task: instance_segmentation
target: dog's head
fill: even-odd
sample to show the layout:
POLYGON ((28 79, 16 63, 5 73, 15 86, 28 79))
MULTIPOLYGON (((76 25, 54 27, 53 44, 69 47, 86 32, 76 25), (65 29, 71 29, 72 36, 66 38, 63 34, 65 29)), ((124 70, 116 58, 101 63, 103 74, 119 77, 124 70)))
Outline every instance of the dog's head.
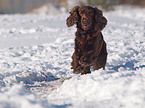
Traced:
POLYGON ((93 27, 94 17, 95 19, 94 15, 95 17, 94 9, 92 7, 84 6, 85 7, 80 7, 78 11, 80 18, 80 22, 81 24, 80 25, 83 30, 88 30, 92 28, 93 27))
POLYGON ((107 23, 107 21, 105 17, 103 17, 102 11, 95 7, 95 8, 89 6, 85 6, 79 7, 80 6, 76 6, 71 10, 70 15, 67 19, 67 26, 69 27, 75 25, 73 24, 77 24, 77 28, 78 27, 85 31, 89 30, 94 28, 95 30, 100 31, 104 28, 107 23))

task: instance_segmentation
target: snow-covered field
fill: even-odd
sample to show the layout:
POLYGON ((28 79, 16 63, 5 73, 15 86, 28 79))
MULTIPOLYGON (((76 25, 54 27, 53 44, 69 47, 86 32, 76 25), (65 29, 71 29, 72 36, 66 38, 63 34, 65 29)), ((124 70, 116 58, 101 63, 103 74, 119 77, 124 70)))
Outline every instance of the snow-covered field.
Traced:
POLYGON ((108 59, 105 72, 103 69, 95 71, 90 74, 81 76, 82 75, 74 75, 70 67, 71 58, 74 48, 74 39, 76 27, 66 28, 65 20, 69 14, 55 15, 18 15, 20 14, 12 15, 0 15, 0 108, 71 108, 145 108, 145 35, 145 9, 133 9, 131 10, 117 11, 105 13, 103 14, 108 20, 108 24, 103 31, 104 38, 107 43, 108 53, 108 59))

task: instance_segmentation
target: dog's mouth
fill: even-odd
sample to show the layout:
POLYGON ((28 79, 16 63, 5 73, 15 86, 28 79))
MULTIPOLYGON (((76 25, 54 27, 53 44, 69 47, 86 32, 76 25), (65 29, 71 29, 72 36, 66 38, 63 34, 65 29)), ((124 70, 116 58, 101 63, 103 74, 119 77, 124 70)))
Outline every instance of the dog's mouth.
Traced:
POLYGON ((81 24, 83 30, 87 30, 91 29, 91 25, 93 25, 88 21, 86 21, 81 24))
POLYGON ((88 26, 89 25, 84 25, 83 28, 85 30, 87 30, 88 26))
POLYGON ((90 25, 86 24, 82 24, 82 28, 85 30, 88 30, 90 27, 90 25))

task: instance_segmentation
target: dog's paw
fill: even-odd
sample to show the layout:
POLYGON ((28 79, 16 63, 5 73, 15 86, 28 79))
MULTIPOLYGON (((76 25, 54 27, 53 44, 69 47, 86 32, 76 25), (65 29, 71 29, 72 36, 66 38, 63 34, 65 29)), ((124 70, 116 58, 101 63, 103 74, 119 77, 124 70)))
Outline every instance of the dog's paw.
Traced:
POLYGON ((90 74, 92 72, 89 70, 87 71, 85 71, 81 73, 81 75, 90 74))

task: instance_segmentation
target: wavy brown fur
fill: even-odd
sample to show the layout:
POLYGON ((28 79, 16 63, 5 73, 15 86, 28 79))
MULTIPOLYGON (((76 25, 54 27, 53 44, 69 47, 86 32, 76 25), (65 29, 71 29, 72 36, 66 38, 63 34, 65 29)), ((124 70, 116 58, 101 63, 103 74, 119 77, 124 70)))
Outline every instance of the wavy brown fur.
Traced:
POLYGON ((90 68, 90 66, 93 66, 93 70, 97 70, 101 68, 105 69, 105 67, 107 59, 107 55, 106 44, 103 38, 101 31, 106 26, 107 22, 106 18, 103 16, 102 11, 95 7, 95 8, 88 6, 78 7, 80 6, 75 6, 70 13, 70 15, 67 19, 66 21, 68 27, 73 26, 75 23, 77 26, 77 30, 75 40, 75 50, 72 57, 73 60, 71 64, 74 73, 79 74, 79 73, 84 74, 91 73, 90 68))

